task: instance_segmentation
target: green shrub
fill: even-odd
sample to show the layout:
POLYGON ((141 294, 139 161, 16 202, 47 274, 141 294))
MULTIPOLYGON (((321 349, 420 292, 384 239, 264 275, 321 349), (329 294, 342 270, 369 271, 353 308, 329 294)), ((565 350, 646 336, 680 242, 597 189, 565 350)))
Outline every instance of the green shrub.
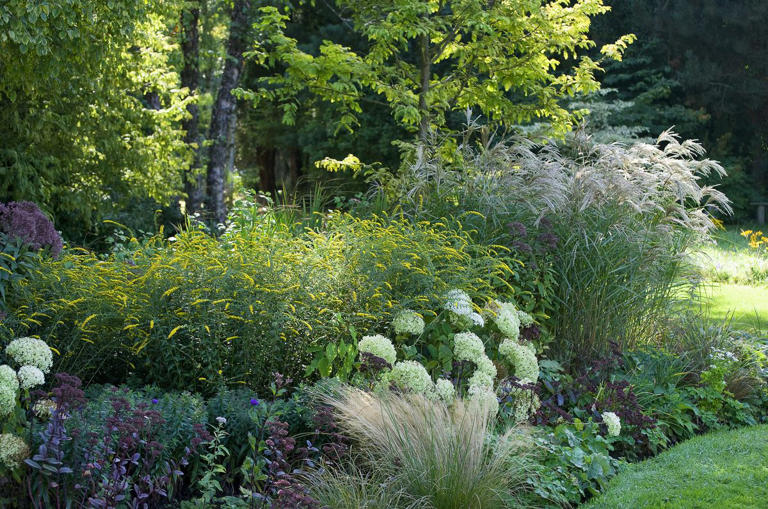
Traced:
POLYGON ((131 257, 101 259, 89 252, 71 250, 56 260, 44 260, 14 295, 14 309, 0 326, 0 340, 21 335, 38 335, 56 349, 56 369, 74 373, 86 380, 117 383, 129 379, 138 384, 212 392, 222 384, 247 383, 253 387, 266 387, 274 370, 297 379, 311 357, 310 348, 325 345, 349 336, 351 327, 363 333, 385 327, 394 312, 406 307, 416 310, 433 307, 448 288, 462 288, 479 301, 488 301, 501 292, 513 291, 507 282, 514 273, 514 262, 498 249, 474 244, 470 234, 458 222, 413 223, 403 218, 377 217, 362 219, 337 214, 325 217, 323 228, 298 234, 277 222, 270 211, 216 239, 200 231, 186 231, 169 242, 157 238, 138 247, 131 257))

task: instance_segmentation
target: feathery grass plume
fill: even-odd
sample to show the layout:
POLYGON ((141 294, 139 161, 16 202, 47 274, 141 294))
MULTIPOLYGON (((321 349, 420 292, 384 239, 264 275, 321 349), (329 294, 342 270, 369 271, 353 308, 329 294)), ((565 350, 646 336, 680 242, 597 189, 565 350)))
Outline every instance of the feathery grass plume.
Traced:
POLYGON ((469 118, 464 138, 455 149, 449 143, 409 160, 400 175, 387 189, 399 192, 404 213, 419 218, 439 217, 461 210, 475 210, 487 218, 488 233, 513 220, 540 226, 546 218, 552 225, 549 251, 556 261, 554 279, 560 282, 556 292, 551 334, 557 339, 551 349, 565 362, 586 362, 607 352, 610 340, 632 347, 652 341, 659 331, 659 325, 670 313, 670 302, 685 294, 683 286, 690 286, 688 250, 715 228, 712 214, 732 212, 728 198, 714 187, 702 184, 705 177, 726 175, 720 163, 704 158, 704 148, 693 140, 682 141, 671 131, 664 131, 654 143, 604 144, 595 142, 581 129, 562 142, 538 143, 522 137, 498 139, 469 118))
POLYGON ((369 472, 356 465, 354 461, 350 461, 339 467, 326 465, 322 468, 308 473, 302 477, 302 484, 308 487, 310 496, 320 503, 322 507, 332 507, 336 509, 378 509, 391 508, 414 509, 427 509, 428 505, 422 500, 412 500, 400 490, 391 485, 391 479, 384 477, 377 471, 369 472))
POLYGON ((324 396, 325 403, 333 407, 341 429, 358 442, 358 449, 365 458, 365 466, 376 475, 391 480, 391 489, 404 493, 412 503, 421 501, 429 507, 450 509, 485 508, 516 506, 517 498, 528 475, 526 449, 531 444, 524 432, 514 429, 495 437, 490 430, 494 413, 485 405, 457 400, 449 406, 417 394, 398 394, 387 392, 372 394, 350 387, 342 387, 331 395, 324 396))

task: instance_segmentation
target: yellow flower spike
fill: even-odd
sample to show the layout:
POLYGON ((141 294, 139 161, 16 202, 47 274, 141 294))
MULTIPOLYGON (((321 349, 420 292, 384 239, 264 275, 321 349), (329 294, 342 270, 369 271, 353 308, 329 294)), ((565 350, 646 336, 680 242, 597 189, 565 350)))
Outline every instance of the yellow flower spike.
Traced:
POLYGON ((744 237, 748 237, 752 232, 752 230, 742 230, 740 234, 740 235, 744 237))

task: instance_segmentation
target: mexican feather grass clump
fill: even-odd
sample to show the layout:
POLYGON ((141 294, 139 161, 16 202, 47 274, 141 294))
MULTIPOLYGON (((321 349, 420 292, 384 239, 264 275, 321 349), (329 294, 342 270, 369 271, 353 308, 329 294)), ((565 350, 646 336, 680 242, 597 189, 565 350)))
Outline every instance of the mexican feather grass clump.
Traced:
POLYGON ((355 440, 358 460, 369 474, 363 475, 359 467, 349 466, 313 474, 310 478, 311 492, 320 502, 333 507, 419 507, 445 509, 489 508, 519 506, 518 496, 528 476, 526 448, 530 442, 522 431, 515 429, 501 435, 495 435, 490 431, 494 415, 493 410, 479 403, 457 400, 450 406, 430 400, 418 394, 368 393, 351 387, 343 387, 332 395, 324 397, 326 403, 333 407, 340 427, 355 440), (384 505, 374 505, 370 499, 383 503, 382 497, 389 497, 384 505), (382 482, 386 487, 383 493, 382 482))
POLYGON ((718 162, 704 158, 704 147, 692 140, 681 141, 672 131, 664 131, 653 144, 637 143, 630 145, 596 143, 581 130, 560 144, 550 143, 542 145, 521 137, 502 142, 471 128, 452 158, 419 155, 390 188, 411 200, 403 206, 419 217, 448 213, 446 207, 454 206, 479 212, 500 227, 516 220, 535 226, 545 225, 554 235, 551 252, 558 288, 555 297, 553 332, 556 337, 553 354, 565 361, 590 359, 607 351, 610 340, 629 346, 652 341, 657 335, 657 328, 677 296, 687 294, 678 287, 693 279, 685 277, 693 268, 686 253, 714 228, 713 214, 731 214, 729 200, 713 186, 705 185, 703 180, 726 175, 718 162))

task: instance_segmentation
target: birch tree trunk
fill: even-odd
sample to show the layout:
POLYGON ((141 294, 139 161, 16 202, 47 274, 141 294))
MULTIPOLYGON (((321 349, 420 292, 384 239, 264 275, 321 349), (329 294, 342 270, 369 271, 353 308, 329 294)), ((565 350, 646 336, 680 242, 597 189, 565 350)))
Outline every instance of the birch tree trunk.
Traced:
POLYGON ((224 223, 227 214, 226 195, 227 172, 229 148, 227 139, 230 132, 230 126, 236 117, 237 100, 231 93, 238 85, 243 65, 243 53, 246 48, 250 5, 250 0, 235 0, 231 14, 230 31, 227 44, 227 55, 220 86, 213 108, 208 138, 211 142, 207 173, 207 198, 208 212, 215 223, 224 223))
MULTIPOLYGON (((194 154, 192 163, 184 176, 184 188, 186 196, 186 213, 191 214, 199 211, 203 202, 205 181, 204 176, 200 171, 201 160, 200 155, 201 141, 199 131, 199 108, 196 101, 187 105, 187 110, 191 116, 182 121, 182 127, 185 132, 184 140, 192 149, 194 154)), ((183 67, 181 73, 181 86, 188 88, 191 96, 198 95, 200 78, 199 63, 199 22, 200 10, 196 3, 194 7, 181 13, 181 47, 183 59, 183 67)))

